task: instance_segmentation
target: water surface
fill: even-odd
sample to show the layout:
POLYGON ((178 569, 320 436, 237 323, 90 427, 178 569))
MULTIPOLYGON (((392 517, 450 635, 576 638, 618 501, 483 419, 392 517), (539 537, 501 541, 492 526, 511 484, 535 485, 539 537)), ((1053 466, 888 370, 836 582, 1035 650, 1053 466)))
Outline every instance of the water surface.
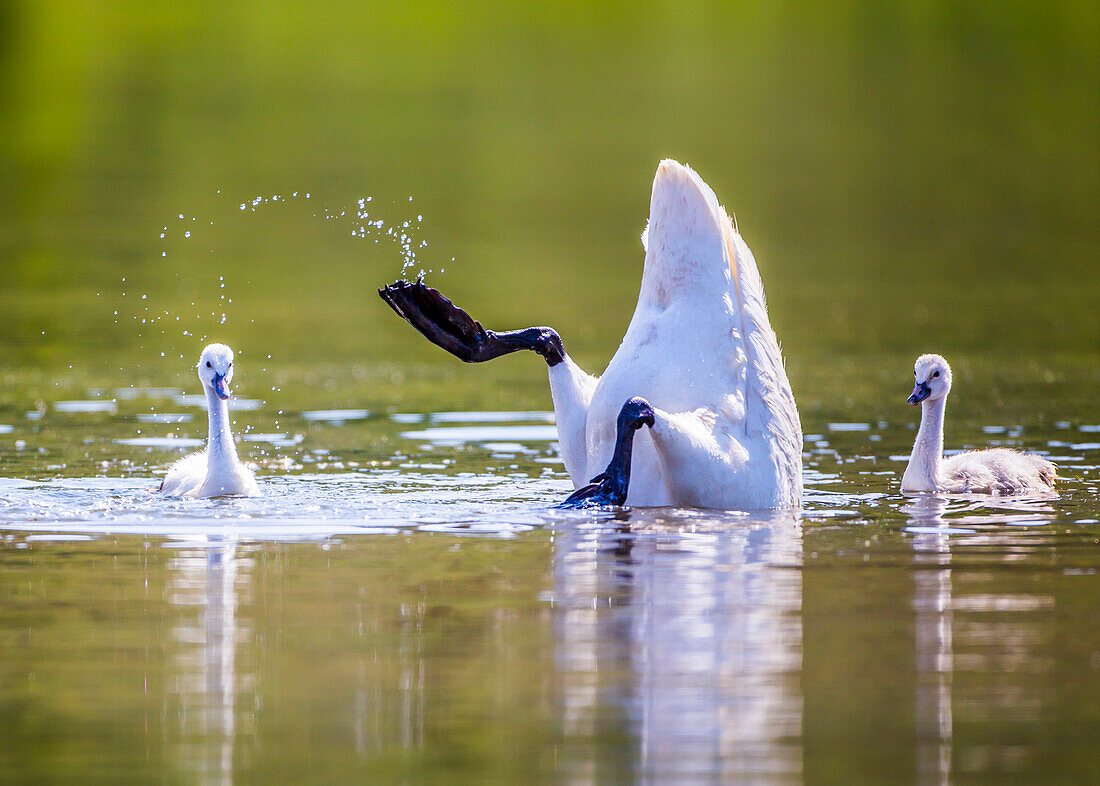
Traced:
POLYGON ((391 413, 311 410, 280 415, 277 431, 263 409, 238 411, 242 453, 258 461, 261 499, 167 501, 149 493, 163 470, 206 426, 201 418, 139 418, 143 398, 115 398, 116 408, 62 406, 0 434, 0 447, 23 471, 0 482, 0 514, 5 569, 0 576, 5 775, 48 782, 66 767, 104 772, 112 780, 176 779, 209 782, 350 778, 569 781, 613 780, 802 782, 829 781, 1088 780, 1098 773, 1090 745, 1096 721, 1100 631, 1090 612, 1098 591, 1100 449, 1089 424, 1063 422, 1049 430, 974 428, 981 444, 1027 444, 1059 460, 1067 480, 1051 499, 909 496, 897 492, 911 423, 833 421, 806 435, 806 509, 793 515, 667 509, 565 512, 550 507, 570 489, 552 436, 552 412, 391 413), (99 471, 60 465, 38 450, 38 439, 75 417, 86 418, 84 445, 99 471), (158 428, 145 444, 120 436, 140 426, 158 428), (336 443, 386 446, 365 450, 318 447, 336 443))

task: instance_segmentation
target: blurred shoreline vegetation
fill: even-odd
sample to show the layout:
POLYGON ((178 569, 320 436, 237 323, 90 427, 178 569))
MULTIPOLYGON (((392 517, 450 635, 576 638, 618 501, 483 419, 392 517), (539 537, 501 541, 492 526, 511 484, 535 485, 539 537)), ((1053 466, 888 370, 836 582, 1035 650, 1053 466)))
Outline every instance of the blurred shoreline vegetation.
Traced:
MULTIPOLYGON (((254 359, 308 373, 316 365, 450 363, 385 309, 374 290, 401 273, 401 250, 387 238, 354 238, 351 215, 362 196, 389 228, 422 214, 413 239, 428 242, 413 267, 489 326, 554 325, 583 366, 598 372, 616 348, 636 298, 650 179, 660 157, 673 157, 695 166, 731 211, 760 263, 776 327, 798 388, 826 374, 829 359, 904 358, 922 351, 996 359, 1060 358, 1096 371, 1100 321, 1094 298, 1100 283, 1100 12, 1093 3, 1003 3, 610 3, 521 8, 505 3, 99 5, 61 2, 0 3, 0 318, 0 366, 124 382, 131 370, 154 379, 187 374, 204 335, 228 341, 254 359), (300 196, 240 211, 241 202, 296 192, 300 196)), ((473 377, 458 369, 426 373, 454 401, 473 377)), ((518 362, 493 377, 542 376, 518 362)))

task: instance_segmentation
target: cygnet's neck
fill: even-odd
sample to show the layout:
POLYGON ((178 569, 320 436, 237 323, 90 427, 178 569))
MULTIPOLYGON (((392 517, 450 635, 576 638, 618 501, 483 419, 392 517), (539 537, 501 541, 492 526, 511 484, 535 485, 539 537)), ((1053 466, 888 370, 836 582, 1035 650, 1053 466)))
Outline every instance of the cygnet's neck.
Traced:
POLYGON ((921 421, 908 465, 903 480, 903 487, 907 490, 935 491, 939 477, 943 451, 943 426, 946 401, 946 396, 934 399, 927 399, 921 403, 921 421))
POLYGON ((231 434, 228 410, 228 401, 218 397, 211 387, 207 386, 205 390, 208 411, 209 427, 207 450, 209 472, 216 472, 219 467, 233 466, 238 463, 237 451, 231 434))

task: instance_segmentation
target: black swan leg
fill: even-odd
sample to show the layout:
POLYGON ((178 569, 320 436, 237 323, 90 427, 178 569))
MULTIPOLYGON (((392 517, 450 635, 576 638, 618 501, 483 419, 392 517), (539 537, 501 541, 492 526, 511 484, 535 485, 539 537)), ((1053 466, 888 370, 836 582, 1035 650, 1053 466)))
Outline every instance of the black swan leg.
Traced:
POLYGON ((558 507, 573 509, 591 506, 611 505, 620 506, 625 503, 629 485, 632 445, 635 432, 643 426, 654 426, 654 410, 644 398, 635 397, 628 400, 623 406, 618 417, 616 442, 612 459, 605 471, 592 479, 589 484, 575 491, 558 507))
POLYGON ((378 290, 380 296, 392 309, 432 342, 465 362, 483 362, 518 350, 532 350, 541 355, 550 367, 564 359, 564 347, 556 331, 546 327, 533 327, 515 331, 496 332, 483 328, 481 324, 435 289, 425 285, 420 278, 413 282, 400 280, 378 290))

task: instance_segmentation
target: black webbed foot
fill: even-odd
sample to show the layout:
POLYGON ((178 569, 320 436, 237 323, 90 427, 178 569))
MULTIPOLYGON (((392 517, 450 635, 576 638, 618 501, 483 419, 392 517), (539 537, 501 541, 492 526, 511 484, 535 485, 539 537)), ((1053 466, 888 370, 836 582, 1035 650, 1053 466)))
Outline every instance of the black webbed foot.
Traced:
POLYGON ((397 313, 432 342, 466 362, 479 362, 491 340, 487 331, 465 311, 458 307, 436 290, 427 286, 419 279, 414 282, 400 280, 379 290, 379 295, 397 313))
POLYGON ((624 404, 617 419, 617 434, 613 457, 606 470, 592 479, 589 484, 577 490, 557 507, 572 509, 593 506, 622 506, 625 502, 629 486, 632 445, 635 432, 643 426, 653 427, 655 417, 654 410, 644 398, 633 397, 624 404))
POLYGON ((481 324, 435 289, 425 285, 421 279, 411 282, 401 280, 378 290, 380 296, 398 314, 431 341, 465 362, 482 362, 516 351, 528 349, 539 353, 551 367, 564 359, 564 347, 557 333, 548 327, 535 327, 499 333, 483 328, 481 324))
POLYGON ((556 506, 563 509, 575 509, 594 506, 621 506, 625 501, 628 483, 622 485, 618 476, 605 472, 596 476, 586 485, 573 492, 567 499, 556 506))

